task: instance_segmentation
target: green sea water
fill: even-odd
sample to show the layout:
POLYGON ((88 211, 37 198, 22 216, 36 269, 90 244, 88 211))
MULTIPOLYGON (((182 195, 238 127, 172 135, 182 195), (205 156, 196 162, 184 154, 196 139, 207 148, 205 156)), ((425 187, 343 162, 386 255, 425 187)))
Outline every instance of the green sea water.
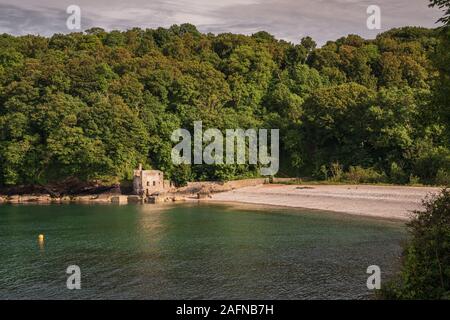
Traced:
POLYGON ((381 269, 382 283, 397 271, 402 241, 406 238, 404 223, 316 211, 262 207, 191 203, 172 205, 0 205, 0 299, 370 299, 373 293, 366 288, 367 272, 368 265, 378 265, 381 269), (68 265, 78 265, 81 270, 81 290, 69 290, 66 286, 68 265), (38 234, 45 234, 44 245, 38 243, 38 234))

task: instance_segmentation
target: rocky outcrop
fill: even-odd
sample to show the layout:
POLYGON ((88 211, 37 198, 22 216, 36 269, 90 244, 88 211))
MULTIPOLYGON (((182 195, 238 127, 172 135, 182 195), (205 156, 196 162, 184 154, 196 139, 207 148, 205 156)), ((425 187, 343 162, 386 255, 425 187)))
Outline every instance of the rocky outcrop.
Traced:
POLYGON ((107 203, 111 202, 111 195, 101 195, 71 196, 56 197, 52 197, 49 195, 12 195, 10 196, 1 196, 0 204, 3 203, 15 204, 38 203, 69 203, 73 202, 78 203, 107 203))
MULTIPOLYGON (((111 203, 119 204, 136 203, 158 203, 177 202, 189 200, 205 200, 211 198, 211 194, 228 191, 244 187, 260 185, 269 182, 264 178, 258 178, 256 179, 249 179, 224 182, 194 182, 190 183, 185 187, 176 189, 169 192, 157 192, 146 198, 135 195, 121 195, 119 186, 101 186, 95 185, 83 186, 79 185, 75 188, 79 193, 69 190, 71 184, 67 187, 63 194, 56 192, 28 193, 10 194, 0 195, 0 204, 5 203, 10 203, 14 204, 23 203, 111 203)), ((49 187, 46 187, 47 192, 49 187)), ((60 187, 59 191, 63 190, 60 187)))
POLYGON ((195 196, 199 193, 216 193, 229 191, 240 188, 252 186, 261 185, 269 182, 269 179, 265 178, 255 178, 253 179, 247 179, 237 180, 225 182, 214 182, 209 181, 201 182, 189 182, 186 187, 178 188, 176 193, 181 194, 190 194, 195 196))
POLYGON ((197 199, 207 199, 212 197, 210 192, 201 192, 197 193, 197 199))
POLYGON ((57 198, 65 196, 95 195, 106 194, 121 194, 120 184, 105 185, 98 181, 84 182, 74 178, 70 178, 60 182, 43 185, 23 185, 8 187, 4 187, 0 188, 0 194, 8 196, 21 195, 19 196, 40 195, 48 195, 53 198, 57 198))

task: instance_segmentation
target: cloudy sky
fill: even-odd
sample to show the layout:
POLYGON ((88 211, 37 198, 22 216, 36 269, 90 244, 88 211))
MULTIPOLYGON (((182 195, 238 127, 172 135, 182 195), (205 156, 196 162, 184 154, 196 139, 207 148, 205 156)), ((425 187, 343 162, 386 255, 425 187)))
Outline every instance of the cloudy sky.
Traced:
POLYGON ((108 30, 117 29, 124 30, 132 27, 151 28, 188 22, 196 25, 200 31, 217 33, 228 32, 250 34, 264 29, 279 38, 297 42, 302 37, 308 35, 312 37, 320 44, 351 33, 371 38, 379 32, 395 27, 409 25, 431 27, 436 26, 435 21, 442 15, 438 9, 429 9, 427 0, 125 0, 0 0, 0 33, 8 33, 17 35, 30 34, 50 35, 54 33, 67 33, 66 21, 69 15, 65 12, 68 6, 74 4, 81 8, 82 18, 82 30, 97 26, 108 30), (368 16, 366 12, 368 5, 378 5, 381 9, 381 30, 369 30, 365 24, 368 16))

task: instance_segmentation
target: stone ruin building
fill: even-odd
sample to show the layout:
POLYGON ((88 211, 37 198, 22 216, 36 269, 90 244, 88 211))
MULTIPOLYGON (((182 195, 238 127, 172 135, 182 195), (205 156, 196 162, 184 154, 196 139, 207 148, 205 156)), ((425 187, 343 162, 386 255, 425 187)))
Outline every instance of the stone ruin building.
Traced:
POLYGON ((167 191, 172 187, 170 180, 164 180, 164 175, 162 171, 156 170, 143 170, 140 163, 138 169, 134 170, 133 185, 133 189, 135 194, 142 196, 147 197, 167 191))

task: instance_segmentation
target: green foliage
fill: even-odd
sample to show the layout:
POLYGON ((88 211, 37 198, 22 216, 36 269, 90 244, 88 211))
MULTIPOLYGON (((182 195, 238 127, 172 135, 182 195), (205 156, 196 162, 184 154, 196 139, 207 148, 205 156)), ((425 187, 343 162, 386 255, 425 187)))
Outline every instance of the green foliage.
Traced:
POLYGON ((0 35, 0 186, 7 185, 45 183, 72 178, 87 180, 103 179, 120 181, 131 177, 132 169, 140 162, 163 171, 180 186, 191 180, 204 179, 226 180, 257 175, 257 166, 227 165, 205 166, 173 166, 171 159, 171 132, 179 128, 192 129, 194 120, 202 120, 204 128, 213 127, 221 130, 237 128, 280 128, 280 167, 285 175, 308 176, 339 181, 408 183, 412 182, 448 184, 449 152, 449 43, 442 30, 408 27, 387 31, 371 41, 352 34, 318 48, 309 36, 294 44, 279 40, 263 30, 250 36, 230 34, 202 34, 193 25, 183 24, 165 28, 105 32, 102 28, 91 28, 84 33, 56 34, 51 37, 0 35))
MULTIPOLYGON (((450 24, 446 27, 441 29, 439 35, 441 40, 437 46, 435 55, 433 57, 433 61, 439 72, 439 76, 435 84, 434 91, 435 104, 438 108, 435 108, 435 117, 440 117, 441 121, 447 124, 446 128, 448 141, 450 141, 450 126, 447 125, 450 123, 450 65, 450 24)), ((450 5, 447 1, 447 6, 450 7, 450 5)))
POLYGON ((373 168, 368 168, 366 169, 360 166, 350 166, 348 172, 344 174, 344 179, 352 183, 380 183, 388 181, 387 180, 385 173, 381 173, 373 168))
POLYGON ((445 12, 443 17, 439 19, 439 21, 444 23, 445 24, 450 25, 450 0, 430 0, 430 7, 437 7, 441 9, 445 12))
POLYGON ((441 168, 437 171, 436 178, 436 184, 441 185, 450 186, 450 170, 446 170, 441 168))
POLYGON ((342 165, 339 164, 339 162, 335 162, 330 165, 331 178, 329 179, 334 182, 337 182, 342 180, 343 176, 343 169, 342 165))
POLYGON ((415 211, 412 219, 408 224, 408 229, 410 237, 404 249, 403 255, 401 272, 398 278, 393 280, 383 287, 379 297, 386 299, 450 299, 450 191, 445 189, 437 196, 424 201, 424 210, 420 211, 415 211))
POLYGON ((391 182, 399 184, 403 184, 408 182, 408 177, 401 166, 399 166, 396 162, 392 162, 390 167, 389 176, 391 182))
POLYGON ((315 174, 315 178, 321 180, 329 181, 335 183, 349 183, 353 184, 364 183, 384 183, 389 182, 387 175, 383 172, 374 168, 364 168, 360 166, 349 166, 348 170, 344 170, 344 167, 338 162, 334 162, 328 166, 323 164, 315 174))

